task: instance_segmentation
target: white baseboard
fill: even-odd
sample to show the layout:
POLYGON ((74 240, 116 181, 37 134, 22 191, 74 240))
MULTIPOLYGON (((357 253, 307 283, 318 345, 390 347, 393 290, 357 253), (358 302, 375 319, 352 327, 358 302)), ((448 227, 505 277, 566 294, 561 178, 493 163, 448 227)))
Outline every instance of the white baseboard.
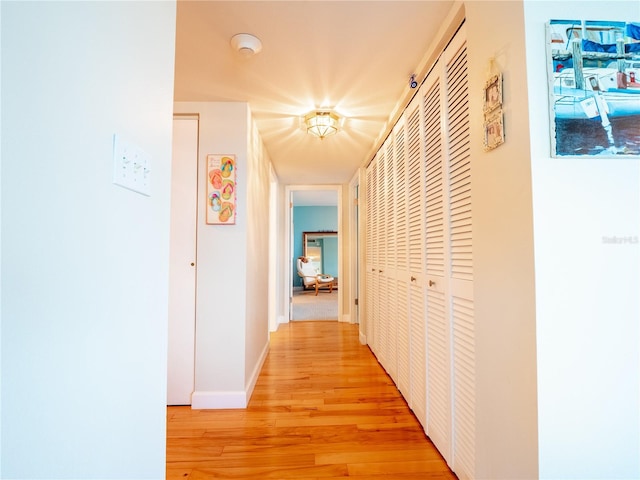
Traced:
POLYGON ((279 317, 278 315, 277 321, 278 325, 282 324, 289 323, 289 320, 285 318, 285 316, 284 315, 280 315, 279 317))
POLYGON ((343 314, 340 319, 341 322, 350 323, 352 323, 350 314, 343 314))
POLYGON ((253 392, 260 373, 269 351, 269 342, 267 342, 245 386, 245 391, 196 391, 192 394, 191 401, 191 408, 194 409, 241 409, 246 408, 253 392))
POLYGON ((359 331, 359 340, 362 345, 367 345, 366 335, 361 331, 359 331))
POLYGON ((239 409, 246 408, 247 404, 247 394, 243 391, 230 391, 226 392, 210 391, 196 391, 192 393, 191 404, 191 408, 194 409, 239 409))

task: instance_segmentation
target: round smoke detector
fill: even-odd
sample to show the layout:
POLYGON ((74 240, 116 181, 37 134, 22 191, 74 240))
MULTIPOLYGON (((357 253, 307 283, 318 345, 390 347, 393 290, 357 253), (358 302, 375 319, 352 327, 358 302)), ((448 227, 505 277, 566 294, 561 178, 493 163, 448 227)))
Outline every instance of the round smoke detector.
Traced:
POLYGON ((260 52, 262 48, 262 42, 256 37, 250 34, 241 33, 234 35, 231 39, 231 44, 232 48, 238 52, 243 56, 248 57, 252 56, 260 52))

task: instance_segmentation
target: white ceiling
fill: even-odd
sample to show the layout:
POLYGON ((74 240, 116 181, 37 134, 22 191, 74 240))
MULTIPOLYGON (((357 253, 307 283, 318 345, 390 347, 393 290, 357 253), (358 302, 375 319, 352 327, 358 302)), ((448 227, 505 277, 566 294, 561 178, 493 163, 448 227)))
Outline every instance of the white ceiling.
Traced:
POLYGON ((318 1, 193 1, 179 0, 177 14, 175 101, 233 101, 248 102, 258 128, 281 183, 303 185, 347 183, 360 165, 374 155, 376 145, 386 133, 390 116, 414 91, 408 87, 410 77, 418 68, 453 5, 453 1, 318 1), (307 134, 301 127, 301 116, 321 106, 332 108, 343 118, 341 132, 321 140, 307 134), (262 53, 246 59, 230 48, 230 38, 237 33, 250 33, 260 38, 263 44, 262 53))

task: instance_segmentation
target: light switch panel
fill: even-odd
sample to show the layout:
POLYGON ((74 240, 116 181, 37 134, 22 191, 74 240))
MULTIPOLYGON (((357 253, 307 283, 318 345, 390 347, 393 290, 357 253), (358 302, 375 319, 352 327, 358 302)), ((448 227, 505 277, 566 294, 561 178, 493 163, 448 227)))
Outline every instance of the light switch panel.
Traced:
POLYGON ((114 168, 114 176, 113 183, 144 195, 150 196, 151 157, 138 146, 125 140, 120 135, 114 135, 114 148, 113 152, 114 168))

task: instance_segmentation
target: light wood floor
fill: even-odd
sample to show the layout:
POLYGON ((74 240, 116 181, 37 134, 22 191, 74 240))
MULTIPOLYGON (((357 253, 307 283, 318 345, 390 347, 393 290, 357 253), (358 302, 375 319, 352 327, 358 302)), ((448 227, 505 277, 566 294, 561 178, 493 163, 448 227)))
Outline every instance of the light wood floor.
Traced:
POLYGON ((296 322, 283 325, 272 335, 270 352, 258 380, 248 408, 244 410, 192 410, 188 407, 168 407, 167 479, 237 478, 243 479, 324 479, 352 477, 359 479, 456 479, 427 437, 394 385, 368 348, 359 344, 357 325, 326 322, 296 322))

